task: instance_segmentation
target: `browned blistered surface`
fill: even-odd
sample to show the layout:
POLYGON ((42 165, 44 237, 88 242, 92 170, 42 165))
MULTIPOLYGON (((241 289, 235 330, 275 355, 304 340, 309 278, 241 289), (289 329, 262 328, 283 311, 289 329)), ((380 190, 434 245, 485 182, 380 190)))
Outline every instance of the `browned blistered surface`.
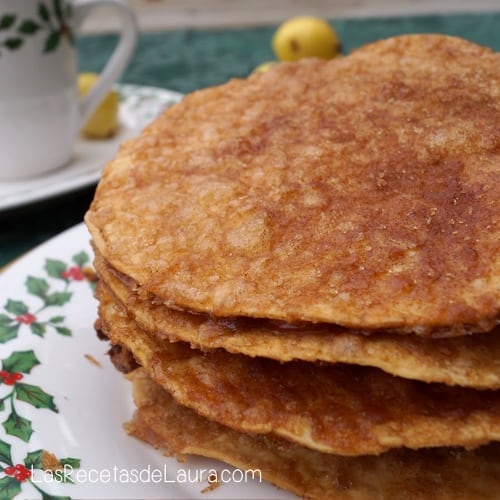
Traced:
POLYGON ((437 384, 428 384, 394 377, 374 368, 345 365, 322 366, 305 362, 280 363, 272 360, 227 353, 222 350, 204 353, 180 342, 172 343, 150 337, 133 322, 100 282, 98 286, 99 312, 104 331, 113 343, 121 344, 129 349, 153 380, 169 391, 180 404, 190 407, 210 419, 244 432, 273 433, 317 450, 345 455, 377 454, 391 448, 459 445, 474 447, 500 438, 500 391, 480 391, 437 384))
POLYGON ((134 284, 117 274, 103 262, 102 257, 96 253, 95 265, 100 277, 126 307, 128 311, 142 328, 160 339, 188 342, 193 347, 205 350, 221 348, 233 353, 265 357, 283 361, 298 359, 308 361, 339 362, 379 367, 389 373, 407 378, 484 389, 500 389, 500 327, 496 327, 491 333, 439 339, 424 338, 416 335, 396 335, 390 332, 366 333, 328 324, 310 324, 292 325, 276 321, 241 317, 220 319, 203 314, 195 314, 171 309, 160 303, 140 299, 133 291, 134 284))
POLYGON ((378 42, 332 62, 313 60, 280 65, 268 72, 194 93, 164 113, 141 137, 125 145, 116 159, 107 166, 86 220, 99 250, 112 265, 169 304, 224 316, 256 316, 292 321, 303 320, 331 322, 358 328, 411 327, 424 335, 430 328, 456 324, 474 324, 490 330, 499 315, 500 299, 500 182, 500 55, 460 39, 438 35, 410 35, 378 42))
POLYGON ((330 500, 497 500, 500 490, 500 448, 497 443, 472 451, 466 451, 450 448, 439 448, 427 450, 394 450, 378 456, 344 457, 321 453, 269 436, 243 434, 201 417, 190 409, 181 406, 139 369, 133 374, 134 396, 138 409, 127 427, 129 433, 171 455, 197 454, 224 461, 241 469, 261 469, 263 478, 304 498, 330 500))

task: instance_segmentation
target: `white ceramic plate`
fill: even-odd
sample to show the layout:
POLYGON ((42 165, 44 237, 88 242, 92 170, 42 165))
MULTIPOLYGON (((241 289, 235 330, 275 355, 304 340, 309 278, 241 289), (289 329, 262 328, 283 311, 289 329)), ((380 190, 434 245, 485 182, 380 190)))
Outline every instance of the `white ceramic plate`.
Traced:
POLYGON ((121 426, 133 413, 130 384, 112 366, 106 354, 107 343, 97 340, 93 326, 97 314, 92 285, 85 277, 85 268, 91 265, 92 258, 87 230, 80 224, 38 247, 12 265, 0 275, 0 364, 0 481, 0 499, 60 500, 72 498, 81 500, 180 499, 289 499, 293 497, 278 489, 218 462, 192 457, 182 464, 162 456, 159 452, 127 435, 121 426), (67 475, 74 482, 60 482, 66 475, 44 472, 41 468, 42 449, 51 453, 66 467, 67 475), (208 484, 209 471, 216 469, 225 481, 209 493, 201 493, 208 484), (22 474, 24 468, 34 473, 30 478, 22 474))
POLYGON ((0 181, 0 211, 9 209, 65 193, 96 183, 106 162, 112 159, 115 155, 121 142, 135 136, 165 108, 181 99, 182 94, 164 89, 126 84, 118 84, 116 88, 120 95, 121 99, 119 111, 119 119, 120 127, 118 132, 113 138, 104 140, 87 140, 81 137, 78 139, 75 149, 75 158, 71 164, 48 174, 34 178, 15 181, 0 181))

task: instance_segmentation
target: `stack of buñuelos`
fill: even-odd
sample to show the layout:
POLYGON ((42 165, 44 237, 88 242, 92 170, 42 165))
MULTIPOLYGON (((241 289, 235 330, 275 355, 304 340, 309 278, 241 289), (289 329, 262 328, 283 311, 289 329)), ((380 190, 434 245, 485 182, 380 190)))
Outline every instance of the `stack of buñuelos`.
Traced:
POLYGON ((270 71, 191 94, 157 118, 137 139, 128 142, 106 167, 86 219, 93 241, 98 278, 99 327, 112 343, 115 363, 132 374, 137 410, 127 428, 130 433, 175 456, 192 453, 220 459, 241 468, 260 468, 264 478, 305 498, 338 500, 417 499, 498 499, 500 495, 500 182, 500 55, 460 38, 437 35, 407 35, 379 41, 334 61, 310 60, 276 65, 270 71))

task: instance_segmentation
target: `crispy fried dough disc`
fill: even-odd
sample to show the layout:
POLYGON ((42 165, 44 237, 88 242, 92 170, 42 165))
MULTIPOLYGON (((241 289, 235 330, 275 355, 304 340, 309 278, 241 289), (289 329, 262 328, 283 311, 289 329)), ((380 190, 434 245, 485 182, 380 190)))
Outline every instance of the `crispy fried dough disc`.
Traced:
POLYGON ((308 361, 339 362, 377 367, 391 374, 411 379, 485 389, 500 389, 500 327, 488 334, 439 339, 428 339, 413 335, 397 335, 379 332, 368 335, 333 325, 324 324, 320 325, 304 324, 299 328, 273 321, 239 318, 231 320, 214 318, 203 314, 196 314, 170 309, 163 305, 140 299, 133 291, 134 285, 108 267, 97 251, 94 265, 100 277, 126 307, 140 326, 157 338, 190 343, 192 347, 204 350, 223 348, 229 352, 270 358, 282 361, 289 361, 297 359, 308 361))
POLYGON ((99 312, 104 332, 113 343, 122 345, 129 349, 153 380, 169 391, 180 404, 190 407, 210 419, 244 432, 274 433, 310 448, 325 452, 346 455, 377 454, 391 448, 404 447, 413 448, 460 445, 474 447, 500 438, 500 392, 482 391, 411 381, 389 375, 375 368, 344 365, 320 366, 305 362, 279 363, 271 360, 227 353, 222 350, 204 353, 179 342, 174 344, 151 337, 134 323, 100 282, 98 286, 99 312))
POLYGON ((131 375, 134 386, 134 396, 138 409, 126 429, 130 434, 160 449, 169 455, 196 454, 224 461, 241 469, 261 469, 263 478, 304 498, 328 500, 496 500, 500 494, 500 446, 496 443, 471 451, 442 448, 426 450, 394 450, 378 456, 344 457, 321 453, 267 436, 243 434, 201 417, 190 409, 180 406, 164 391, 147 377, 141 369, 131 375))
POLYGON ((223 316, 265 317, 287 321, 323 321, 355 328, 407 327, 425 335, 434 328, 457 324, 470 325, 472 330, 489 330, 498 319, 500 308, 500 135, 500 54, 458 38, 438 35, 409 35, 377 42, 336 61, 310 60, 276 66, 269 72, 194 93, 166 111, 139 138, 128 143, 105 170, 86 220, 98 249, 114 267, 136 281, 144 291, 157 295, 164 303, 223 316))

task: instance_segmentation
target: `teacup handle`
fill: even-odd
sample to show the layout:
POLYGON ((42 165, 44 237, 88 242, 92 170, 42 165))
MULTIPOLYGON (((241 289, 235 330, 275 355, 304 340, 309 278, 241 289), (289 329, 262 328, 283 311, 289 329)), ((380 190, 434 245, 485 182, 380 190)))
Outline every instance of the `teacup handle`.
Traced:
POLYGON ((76 26, 79 26, 90 10, 97 6, 108 5, 115 8, 121 19, 121 35, 118 44, 103 70, 102 70, 96 83, 85 96, 80 99, 79 106, 79 128, 83 127, 86 120, 98 105, 108 92, 124 70, 131 57, 136 45, 138 34, 137 22, 134 13, 124 0, 74 0, 73 5, 76 26))

